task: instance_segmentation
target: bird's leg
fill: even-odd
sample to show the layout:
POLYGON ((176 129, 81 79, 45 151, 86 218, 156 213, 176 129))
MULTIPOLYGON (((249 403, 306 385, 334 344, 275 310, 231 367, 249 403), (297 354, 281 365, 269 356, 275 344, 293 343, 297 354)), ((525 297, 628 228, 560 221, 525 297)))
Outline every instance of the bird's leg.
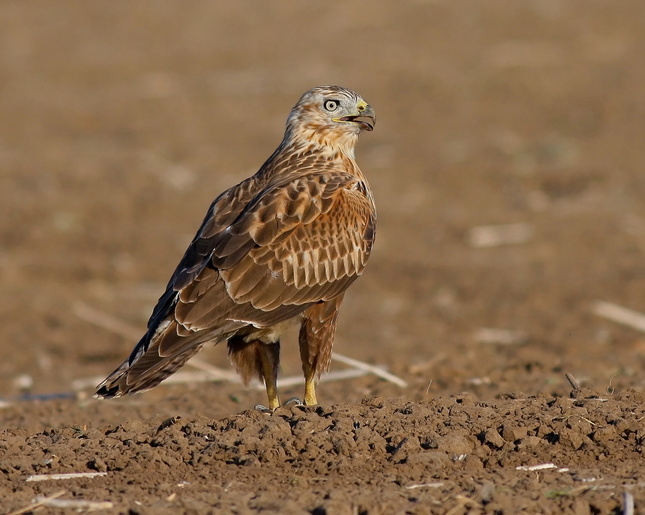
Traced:
POLYGON ((304 405, 314 405, 318 404, 315 389, 315 378, 316 374, 315 367, 312 363, 309 348, 309 344, 302 331, 299 340, 299 345, 303 372, 305 379, 305 386, 304 405))
POLYGON ((316 396, 315 387, 315 372, 311 366, 311 370, 305 371, 305 386, 304 405, 317 405, 318 403, 316 396))
POLYGON ((305 388, 304 405, 318 405, 316 394, 316 378, 322 372, 328 369, 331 358, 332 347, 334 338, 338 310, 343 298, 343 294, 330 301, 316 303, 305 311, 299 333, 299 345, 303 371, 305 379, 305 388))
POLYGON ((279 341, 275 343, 264 343, 258 340, 255 344, 258 358, 259 372, 264 380, 268 401, 268 409, 272 411, 279 407, 280 403, 277 388, 277 379, 279 364, 279 351, 280 345, 279 341))

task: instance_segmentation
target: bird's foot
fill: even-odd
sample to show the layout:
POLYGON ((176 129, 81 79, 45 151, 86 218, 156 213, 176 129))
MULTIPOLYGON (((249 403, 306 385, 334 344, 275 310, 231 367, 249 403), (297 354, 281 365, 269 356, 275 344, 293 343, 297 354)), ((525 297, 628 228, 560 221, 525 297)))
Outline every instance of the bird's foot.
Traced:
POLYGON ((262 404, 256 404, 253 408, 261 413, 270 415, 271 414, 272 414, 274 410, 269 408, 262 404))
MULTIPOLYGON (((281 406, 280 405, 272 409, 262 404, 255 404, 254 409, 264 414, 271 414, 277 409, 281 406)), ((292 397, 285 402, 282 407, 297 406, 303 406, 305 405, 300 398, 296 397, 292 397)))

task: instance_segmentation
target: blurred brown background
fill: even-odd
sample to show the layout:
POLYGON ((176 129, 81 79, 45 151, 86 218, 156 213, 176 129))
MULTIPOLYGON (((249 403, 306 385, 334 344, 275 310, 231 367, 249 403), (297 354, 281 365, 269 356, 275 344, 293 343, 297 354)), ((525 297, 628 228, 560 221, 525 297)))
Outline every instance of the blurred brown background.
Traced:
MULTIPOLYGON (((0 3, 0 393, 6 399, 24 392, 43 394, 71 391, 75 380, 105 376, 129 353, 136 340, 96 326, 78 315, 84 305, 142 331, 151 309, 215 195, 257 170, 281 139, 285 117, 302 92, 318 84, 340 84, 357 90, 376 108, 377 130, 362 137, 356 155, 375 192, 379 214, 377 246, 364 276, 349 293, 340 317, 337 351, 389 369, 410 383, 406 390, 372 377, 322 386, 321 402, 356 401, 369 394, 415 398, 467 390, 485 399, 506 391, 566 393, 565 371, 594 388, 642 386, 644 336, 592 314, 593 302, 604 299, 645 312, 645 94, 645 13, 639 2, 580 1, 374 1, 327 2, 249 1, 27 2, 11 0, 0 3), (501 241, 482 240, 481 226, 506 226, 492 231, 501 241), (501 329, 501 334, 482 333, 482 328, 501 329)), ((165 386, 129 400, 91 403, 97 421, 150 415, 162 408, 219 417, 262 401, 262 393, 235 384, 165 386)), ((71 411, 64 417, 34 407, 6 415, 7 423, 30 425, 75 420, 71 411)), ((283 374, 300 374, 296 347, 284 342, 283 374)), ((228 366, 225 348, 216 348, 202 356, 218 366, 228 366)))

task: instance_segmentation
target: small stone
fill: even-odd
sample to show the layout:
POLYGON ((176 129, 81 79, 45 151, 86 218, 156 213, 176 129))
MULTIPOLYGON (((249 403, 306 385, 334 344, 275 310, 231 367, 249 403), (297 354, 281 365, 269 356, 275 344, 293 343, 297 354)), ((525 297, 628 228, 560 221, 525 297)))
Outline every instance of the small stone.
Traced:
POLYGON ((488 429, 484 435, 484 442, 499 449, 503 447, 506 442, 498 432, 494 429, 488 429))
POLYGON ((505 441, 510 442, 514 442, 525 439, 528 431, 527 428, 519 427, 505 427, 502 431, 501 435, 505 441))
POLYGON ((542 443, 543 439, 536 436, 529 436, 527 437, 521 441, 520 447, 533 447, 538 445, 542 443))
POLYGON ((473 450, 473 444, 466 438, 457 434, 450 434, 437 438, 438 449, 442 451, 458 455, 471 453, 473 450))

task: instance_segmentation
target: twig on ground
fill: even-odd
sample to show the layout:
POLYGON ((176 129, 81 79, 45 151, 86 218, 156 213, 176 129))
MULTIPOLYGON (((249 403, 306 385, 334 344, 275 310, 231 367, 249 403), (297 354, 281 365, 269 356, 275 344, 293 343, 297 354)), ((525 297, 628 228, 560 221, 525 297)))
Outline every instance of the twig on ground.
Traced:
POLYGON ((575 378, 572 373, 566 373, 565 376, 566 378, 570 384, 573 390, 580 390, 580 386, 576 379, 575 378))
POLYGON ((623 492, 623 515, 634 515, 635 505, 633 495, 629 492, 623 492))
POLYGON ((222 381, 239 382, 239 377, 235 372, 217 367, 197 358, 193 358, 185 364, 189 365, 210 375, 212 381, 222 381))
POLYGON ((237 383, 241 382, 240 378, 234 373, 222 370, 220 375, 212 371, 188 371, 184 370, 175 373, 164 380, 164 384, 182 384, 189 383, 212 382, 226 382, 237 383))
POLYGON ((21 515, 26 513, 31 512, 40 507, 45 505, 47 502, 57 498, 65 494, 67 490, 61 490, 47 497, 41 498, 35 502, 29 505, 17 510, 11 512, 6 515, 21 515))
POLYGON ((492 384, 492 380, 489 377, 485 376, 483 377, 478 377, 470 378, 466 380, 466 384, 469 384, 475 386, 479 386, 492 384))
POLYGON ((106 472, 90 472, 86 473, 69 473, 47 474, 38 474, 29 476, 24 480, 27 482, 31 482, 51 480, 63 480, 68 479, 87 478, 91 478, 105 476, 109 473, 106 472))
POLYGON ((42 505, 43 506, 59 509, 71 509, 77 511, 85 510, 90 511, 110 509, 114 508, 114 503, 110 501, 95 501, 79 499, 59 499, 43 498, 37 497, 35 501, 44 501, 42 505))
POLYGON ((444 486, 444 482, 434 482, 432 483, 414 484, 406 486, 405 487, 406 489, 429 488, 440 488, 444 486))
POLYGON ((425 361, 421 363, 415 364, 410 365, 408 370, 410 374, 415 374, 422 373, 433 368, 437 364, 447 358, 446 357, 445 353, 439 353, 429 360, 425 361))
POLYGON ((404 388, 408 386, 407 382, 400 378, 380 368, 337 353, 333 353, 331 358, 359 369, 364 370, 395 384, 400 387, 404 388))
POLYGON ((528 471, 536 471, 557 468, 556 464, 550 463, 542 463, 544 464, 530 465, 526 465, 518 466, 517 465, 516 470, 528 471))
MULTIPOLYGON (((600 480, 600 478, 596 477, 584 477, 577 476, 573 477, 574 482, 575 481, 587 483, 595 482, 600 480)), ((587 487, 578 487, 581 488, 589 488, 587 487)))
POLYGON ((596 301, 592 306, 593 313, 597 315, 615 322, 632 328, 645 333, 645 315, 636 311, 623 307, 613 303, 602 301, 596 301))
POLYGON ((517 245, 526 243, 532 239, 534 232, 533 226, 525 223, 517 223, 513 224, 493 225, 471 227, 466 236, 467 243, 472 247, 477 248, 485 248, 509 245, 517 245))
POLYGON ((117 318, 81 302, 78 302, 73 305, 72 312, 79 318, 87 322, 130 340, 138 341, 142 334, 141 331, 117 318))
POLYGON ((519 331, 495 328, 488 328, 484 327, 476 330, 474 334, 474 338, 478 343, 483 344, 510 345, 518 345, 526 343, 528 341, 528 337, 526 333, 519 331))

